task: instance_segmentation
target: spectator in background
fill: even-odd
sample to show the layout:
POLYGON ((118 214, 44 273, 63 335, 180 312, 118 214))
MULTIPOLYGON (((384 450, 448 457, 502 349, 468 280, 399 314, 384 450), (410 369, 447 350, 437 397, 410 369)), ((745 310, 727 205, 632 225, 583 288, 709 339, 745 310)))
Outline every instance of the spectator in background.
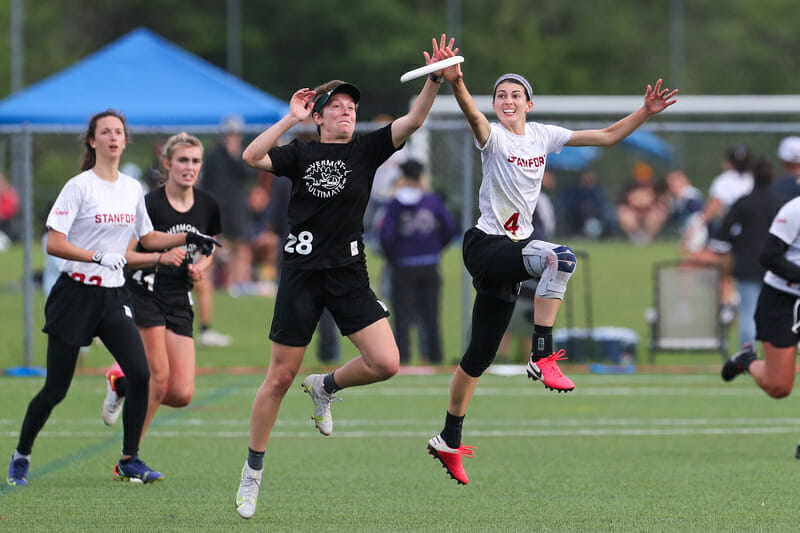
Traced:
POLYGON ((164 144, 166 140, 164 137, 159 136, 154 139, 152 146, 152 159, 151 164, 145 172, 144 175, 144 180, 145 186, 148 191, 155 190, 163 184, 162 179, 161 164, 161 160, 164 144))
POLYGON ((800 195, 800 137, 791 136, 783 139, 780 144, 778 150, 778 156, 783 163, 784 170, 782 175, 777 178, 774 183, 773 188, 778 195, 783 199, 784 203, 800 195))
POLYGON ((735 201, 753 190, 753 177, 750 170, 751 160, 748 148, 743 145, 737 145, 727 150, 723 164, 723 172, 713 180, 709 192, 709 199, 703 211, 703 220, 708 227, 711 235, 717 230, 722 219, 735 201))
POLYGON ((0 171, 0 235, 4 235, 10 240, 15 240, 15 233, 13 224, 20 211, 20 203, 18 193, 9 182, 5 174, 0 171))
POLYGON ((581 173, 578 184, 567 190, 564 196, 564 211, 569 214, 566 220, 569 232, 573 234, 582 234, 590 237, 597 238, 605 234, 608 229, 608 223, 606 214, 608 202, 606 194, 598 182, 595 173, 589 169, 581 173))
MULTIPOLYGON (((246 281, 249 275, 248 246, 246 238, 248 204, 247 197, 247 187, 255 177, 255 173, 241 161, 244 121, 237 115, 230 115, 223 120, 220 130, 221 140, 209 153, 204 164, 199 187, 212 195, 219 205, 222 221, 222 230, 221 239, 225 246, 225 256, 229 258, 223 278, 222 284, 226 289, 246 281)), ((205 277, 194 285, 198 299, 200 332, 198 339, 199 344, 207 346, 229 346, 232 341, 231 337, 212 329, 213 311, 213 295, 216 266, 213 262, 205 277)))
POLYGON ((692 185, 689 179, 683 171, 679 170, 673 170, 666 175, 666 185, 668 193, 669 205, 669 214, 668 223, 675 225, 682 234, 691 217, 696 214, 702 212, 703 208, 703 194, 698 188, 692 185))
POLYGON ((784 202, 772 187, 774 176, 773 167, 767 159, 761 157, 753 167, 754 188, 752 192, 740 198, 733 204, 723 220, 720 230, 710 243, 709 247, 721 256, 723 269, 732 275, 735 280, 738 297, 738 310, 740 345, 755 346, 756 334, 755 313, 762 280, 766 271, 759 261, 760 254, 769 234, 770 225, 784 202))
POLYGON ((620 227, 633 243, 639 246, 647 245, 661 230, 668 216, 668 210, 656 187, 653 170, 651 166, 643 162, 638 162, 631 168, 632 180, 624 189, 617 206, 617 219, 620 227))
POLYGON ((411 159, 400 165, 401 175, 398 180, 395 194, 384 215, 379 235, 382 249, 392 270, 391 283, 391 301, 393 305, 394 330, 402 364, 410 363, 409 335, 410 327, 415 317, 419 317, 420 338, 427 343, 422 353, 432 364, 442 362, 441 338, 439 319, 441 280, 438 267, 441 252, 453 238, 457 231, 454 219, 438 196, 430 191, 422 164, 416 160, 411 159))

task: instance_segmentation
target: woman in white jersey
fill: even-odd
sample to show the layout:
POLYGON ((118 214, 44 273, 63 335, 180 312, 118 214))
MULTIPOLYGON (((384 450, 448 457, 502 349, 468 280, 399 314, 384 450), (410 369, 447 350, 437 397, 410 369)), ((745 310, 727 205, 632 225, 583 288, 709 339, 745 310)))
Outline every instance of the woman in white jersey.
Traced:
POLYGON ((760 256, 761 264, 767 269, 759 297, 755 314, 756 328, 756 339, 762 341, 764 359, 759 359, 750 344, 723 364, 721 373, 723 380, 730 381, 741 373, 749 372, 758 386, 770 397, 778 399, 786 397, 791 393, 795 377, 795 363, 800 333, 800 196, 782 206, 771 224, 768 237, 760 256))
POLYGON ((149 371, 142 342, 133 319, 128 290, 124 286, 123 268, 126 264, 135 268, 165 260, 174 266, 181 265, 183 253, 157 254, 126 251, 132 238, 137 238, 149 249, 172 248, 189 242, 210 250, 214 240, 204 235, 180 233, 170 234, 155 231, 146 212, 142 188, 137 181, 119 171, 119 162, 128 138, 124 117, 118 112, 109 110, 91 117, 86 134, 82 173, 69 180, 60 193, 48 216, 47 253, 65 259, 61 267, 61 275, 49 294, 45 308, 46 323, 43 330, 48 336, 46 380, 41 390, 29 403, 16 448, 10 461, 8 483, 14 485, 26 485, 32 449, 35 439, 55 406, 63 400, 70 386, 81 346, 89 344, 95 336, 99 337, 123 369, 129 380, 128 398, 123 407, 123 445, 121 458, 114 470, 114 479, 147 483, 163 479, 163 474, 148 467, 138 456, 139 442, 147 407, 149 371))
POLYGON ((481 152, 483 178, 479 196, 480 217, 476 226, 465 232, 463 248, 465 266, 472 276, 477 293, 473 309, 471 340, 453 377, 444 430, 428 442, 428 450, 459 484, 468 484, 468 479, 461 462, 461 455, 472 456, 472 449, 461 445, 463 419, 480 377, 493 361, 500 341, 512 315, 520 282, 530 279, 538 281, 534 305, 533 351, 526 370, 530 378, 541 381, 549 389, 566 392, 574 388, 572 381, 561 373, 557 361, 565 358, 563 349, 553 354, 552 328, 569 279, 576 268, 576 257, 569 247, 532 239, 532 222, 548 154, 560 151, 563 146, 611 146, 621 141, 649 118, 674 103, 677 90, 661 89, 661 79, 652 87, 648 84, 642 107, 616 123, 602 130, 569 131, 565 128, 526 121, 526 115, 533 107, 531 86, 525 78, 516 74, 504 74, 493 86, 493 108, 500 122, 492 124, 478 109, 464 83, 460 65, 445 69, 444 75, 451 85, 458 103, 472 130, 476 146, 481 152))

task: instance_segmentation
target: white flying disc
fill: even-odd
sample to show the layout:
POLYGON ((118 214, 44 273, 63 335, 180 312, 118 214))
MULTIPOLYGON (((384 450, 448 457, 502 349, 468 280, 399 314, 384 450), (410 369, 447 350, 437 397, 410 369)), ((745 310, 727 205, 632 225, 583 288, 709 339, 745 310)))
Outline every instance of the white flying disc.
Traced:
POLYGON ((452 57, 426 65, 409 71, 402 75, 400 79, 401 82, 405 82, 428 75, 438 70, 446 68, 463 62, 465 57, 457 55, 452 57))

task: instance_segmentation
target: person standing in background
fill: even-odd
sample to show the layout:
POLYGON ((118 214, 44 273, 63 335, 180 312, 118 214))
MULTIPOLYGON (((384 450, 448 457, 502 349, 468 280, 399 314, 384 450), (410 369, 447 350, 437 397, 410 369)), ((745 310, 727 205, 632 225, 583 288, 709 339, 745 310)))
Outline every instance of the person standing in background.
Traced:
MULTIPOLYGON (((221 239, 225 246, 229 259, 223 286, 227 289, 250 281, 247 229, 248 203, 247 188, 255 179, 256 173, 241 161, 244 124, 242 118, 237 115, 228 115, 223 121, 220 128, 221 141, 208 153, 199 183, 199 188, 208 192, 213 196, 219 205, 222 221, 222 230, 221 239)), ((197 339, 201 345, 225 347, 230 345, 232 341, 231 337, 216 331, 212 326, 213 314, 213 299, 215 266, 213 262, 203 279, 195 284, 195 291, 198 297, 198 304, 200 332, 197 339)))
POLYGON ((782 199, 784 203, 800 195, 800 137, 794 136, 783 138, 776 153, 783 164, 783 172, 775 181, 773 187, 775 191, 782 199))
POLYGON ((773 188, 774 171, 770 162, 763 158, 756 161, 753 167, 754 188, 752 192, 740 198, 733 204, 723 220, 719 230, 709 243, 709 248, 721 256, 722 269, 734 277, 738 297, 738 313, 740 346, 755 346, 756 334, 756 326, 754 317, 762 280, 766 271, 759 261, 761 251, 769 235, 770 225, 784 202, 773 188))
POLYGON ((411 323, 417 318, 421 338, 425 344, 422 352, 431 363, 440 363, 442 359, 441 336, 439 321, 441 282, 439 263, 442 250, 452 241, 456 234, 456 223, 439 196, 429 190, 423 166, 419 161, 411 159, 400 165, 401 175, 398 181, 394 197, 386 209, 379 233, 382 250, 392 271, 391 282, 391 301, 394 312, 394 329, 402 365, 410 362, 409 336, 411 323))

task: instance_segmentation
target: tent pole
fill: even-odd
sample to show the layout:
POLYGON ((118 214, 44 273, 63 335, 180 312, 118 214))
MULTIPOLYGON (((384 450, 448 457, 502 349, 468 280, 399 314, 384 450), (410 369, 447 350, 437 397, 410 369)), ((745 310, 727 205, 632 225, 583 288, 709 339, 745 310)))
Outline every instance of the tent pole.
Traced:
POLYGON ((24 361, 26 367, 33 367, 33 339, 32 335, 33 327, 33 277, 32 256, 33 226, 33 192, 32 159, 32 135, 26 123, 24 128, 23 139, 23 189, 22 194, 23 210, 23 234, 24 250, 23 261, 24 265, 23 278, 24 310, 24 361))

